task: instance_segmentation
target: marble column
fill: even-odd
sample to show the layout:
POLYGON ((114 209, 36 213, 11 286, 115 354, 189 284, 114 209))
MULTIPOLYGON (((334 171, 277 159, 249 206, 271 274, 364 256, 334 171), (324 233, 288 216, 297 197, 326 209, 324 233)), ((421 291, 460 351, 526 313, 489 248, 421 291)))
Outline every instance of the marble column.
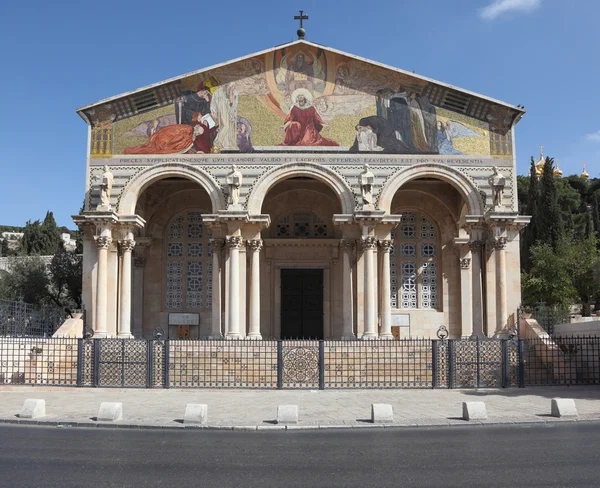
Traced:
POLYGON ((212 309, 211 328, 208 335, 208 339, 222 339, 222 300, 221 290, 222 262, 222 253, 225 243, 225 239, 219 238, 211 239, 212 247, 212 256, 213 260, 212 265, 212 301, 211 305, 212 309))
POLYGON ((96 287, 96 315, 94 337, 99 338, 107 338, 107 304, 108 292, 107 288, 108 284, 108 249, 112 242, 112 238, 108 235, 110 233, 104 231, 102 235, 96 237, 96 242, 98 250, 97 284, 96 287))
POLYGON ((370 236, 362 237, 363 258, 364 262, 364 330, 361 339, 377 339, 378 335, 376 317, 377 310, 376 297, 376 272, 374 260, 374 254, 377 244, 377 238, 370 236))
POLYGON ((496 257, 496 306, 497 320, 495 333, 498 334, 503 332, 506 330, 508 318, 506 279, 506 237, 497 237, 494 241, 494 245, 496 257))
POLYGON ((488 239, 485 243, 485 250, 483 254, 485 261, 485 332, 486 336, 491 337, 494 335, 496 327, 496 316, 497 318, 496 307, 497 300, 496 293, 496 267, 495 263, 496 257, 496 253, 494 249, 494 239, 488 239))
POLYGON ((129 237, 120 241, 122 253, 122 259, 120 305, 120 318, 117 338, 132 338, 131 329, 131 310, 132 270, 132 252, 135 246, 135 242, 130 235, 129 237))
POLYGON ((238 339, 241 337, 240 330, 240 297, 239 293, 240 289, 239 280, 240 273, 239 266, 239 257, 240 249, 243 240, 241 236, 226 236, 226 243, 229 250, 228 285, 228 329, 226 337, 229 339, 238 339))
POLYGON ((247 243, 251 250, 251 271, 249 314, 249 330, 248 339, 262 339, 260 328, 260 252, 264 242, 258 238, 253 240, 248 240, 247 243))
POLYGON ((392 244, 392 240, 380 240, 379 245, 382 252, 381 290, 381 329, 380 338, 393 340, 391 325, 391 286, 390 263, 390 252, 392 244))
POLYGON ((342 303, 343 309, 342 340, 353 340, 357 338, 354 332, 353 313, 354 306, 353 302, 352 269, 352 254, 356 244, 355 240, 345 239, 341 239, 340 244, 342 252, 342 303))
POLYGON ((470 248, 466 246, 462 246, 461 252, 461 256, 459 260, 460 270, 461 292, 461 337, 470 337, 473 333, 473 326, 472 309, 473 305, 472 292, 472 273, 471 269, 472 255, 470 248))
POLYGON ((483 297, 482 274, 482 253, 484 246, 482 241, 471 241, 470 246, 472 257, 472 270, 473 320, 473 335, 479 337, 484 337, 483 326, 483 297))
POLYGON ((144 271, 146 260, 144 257, 135 256, 133 259, 134 266, 133 273, 133 289, 132 293, 133 307, 132 306, 133 312, 132 320, 133 326, 133 334, 135 338, 143 338, 143 321, 144 299, 144 271))

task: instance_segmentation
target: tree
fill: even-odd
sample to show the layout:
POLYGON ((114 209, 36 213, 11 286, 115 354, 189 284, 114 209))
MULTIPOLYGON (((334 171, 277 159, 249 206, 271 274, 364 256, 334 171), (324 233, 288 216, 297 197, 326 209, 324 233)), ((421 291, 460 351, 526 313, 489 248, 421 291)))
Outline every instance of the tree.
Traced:
POLYGON ((563 219, 558 201, 558 197, 555 179, 553 172, 553 159, 547 156, 544 167, 544 172, 540 180, 540 190, 539 207, 542 211, 539 212, 536 219, 536 227, 537 237, 540 242, 550 244, 555 251, 564 233, 563 219))
POLYGON ((44 262, 39 257, 24 257, 14 261, 10 267, 9 271, 4 272, 0 280, 2 284, 0 292, 2 298, 13 300, 22 300, 27 303, 35 305, 43 305, 48 304, 48 293, 49 279, 44 262))
POLYGON ((50 280, 48 290, 48 295, 52 301, 60 307, 69 308, 81 308, 82 280, 82 257, 77 254, 65 251, 64 249, 60 249, 53 257, 49 267, 49 274, 50 280))
POLYGON ((32 222, 28 220, 23 231, 24 235, 22 241, 21 247, 24 255, 53 255, 62 246, 61 232, 57 225, 52 212, 48 211, 42 224, 39 220, 32 222))

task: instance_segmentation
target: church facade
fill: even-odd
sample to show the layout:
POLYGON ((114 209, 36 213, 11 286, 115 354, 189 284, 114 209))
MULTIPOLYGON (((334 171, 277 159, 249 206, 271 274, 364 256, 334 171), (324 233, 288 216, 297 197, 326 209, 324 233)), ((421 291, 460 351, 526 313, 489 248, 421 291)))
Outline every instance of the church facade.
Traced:
POLYGON ((85 210, 72 218, 84 231, 83 301, 94 337, 151 338, 161 329, 168 338, 355 339, 434 338, 442 325, 452 337, 503 335, 513 322, 520 302, 519 232, 529 220, 517 213, 515 126, 525 112, 519 107, 316 44, 301 40, 185 75, 77 109, 89 127, 85 210))

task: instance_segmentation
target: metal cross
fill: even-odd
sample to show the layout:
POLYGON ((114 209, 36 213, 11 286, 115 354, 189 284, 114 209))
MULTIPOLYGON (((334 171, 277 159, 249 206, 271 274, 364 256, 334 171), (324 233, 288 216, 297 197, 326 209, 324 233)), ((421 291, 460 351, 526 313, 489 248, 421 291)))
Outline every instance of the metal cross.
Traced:
POLYGON ((294 20, 299 20, 300 22, 300 28, 303 28, 303 20, 308 20, 309 17, 307 15, 303 15, 303 11, 301 9, 300 11, 300 15, 298 16, 294 16, 294 20))

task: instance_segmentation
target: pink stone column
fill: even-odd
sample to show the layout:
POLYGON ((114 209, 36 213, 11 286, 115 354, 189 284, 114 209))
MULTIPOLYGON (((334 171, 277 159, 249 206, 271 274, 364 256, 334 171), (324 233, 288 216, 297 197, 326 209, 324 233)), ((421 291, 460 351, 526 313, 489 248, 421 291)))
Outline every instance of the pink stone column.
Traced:
POLYGON ((364 236, 362 240, 364 267, 364 330, 361 339, 377 339, 378 335, 377 329, 376 316, 377 307, 376 300, 376 272, 374 260, 374 253, 377 246, 377 238, 370 236, 364 236))
POLYGON ((264 242, 258 238, 253 240, 248 240, 247 243, 251 250, 251 280, 250 284, 249 325, 249 331, 248 338, 253 339, 262 339, 260 328, 260 252, 264 242))
POLYGON ((229 339, 238 339, 241 337, 240 332, 240 297, 239 293, 240 289, 239 280, 240 271, 239 266, 239 252, 243 240, 241 236, 226 236, 226 244, 229 250, 229 265, 228 288, 228 330, 226 336, 229 339))
POLYGON ((108 249, 112 242, 110 235, 110 230, 103 230, 102 234, 96 237, 96 242, 98 250, 98 263, 97 274, 96 297, 96 315, 94 337, 99 338, 107 338, 107 295, 108 271, 107 267, 108 255, 108 249))
POLYGON ((343 272, 342 281, 342 297, 343 315, 342 340, 353 340, 357 337, 354 332, 353 313, 352 261, 352 254, 356 244, 355 240, 345 239, 341 239, 340 243, 340 247, 342 251, 343 272))
POLYGON ((120 241, 122 253, 121 289, 120 300, 120 318, 117 338, 132 338, 131 329, 131 296, 132 274, 132 252, 135 246, 135 241, 131 237, 120 241))
POLYGON ((390 262, 390 252, 392 244, 392 240, 380 240, 379 245, 382 252, 381 294, 381 330, 380 339, 386 339, 393 340, 391 325, 391 285, 390 262))

